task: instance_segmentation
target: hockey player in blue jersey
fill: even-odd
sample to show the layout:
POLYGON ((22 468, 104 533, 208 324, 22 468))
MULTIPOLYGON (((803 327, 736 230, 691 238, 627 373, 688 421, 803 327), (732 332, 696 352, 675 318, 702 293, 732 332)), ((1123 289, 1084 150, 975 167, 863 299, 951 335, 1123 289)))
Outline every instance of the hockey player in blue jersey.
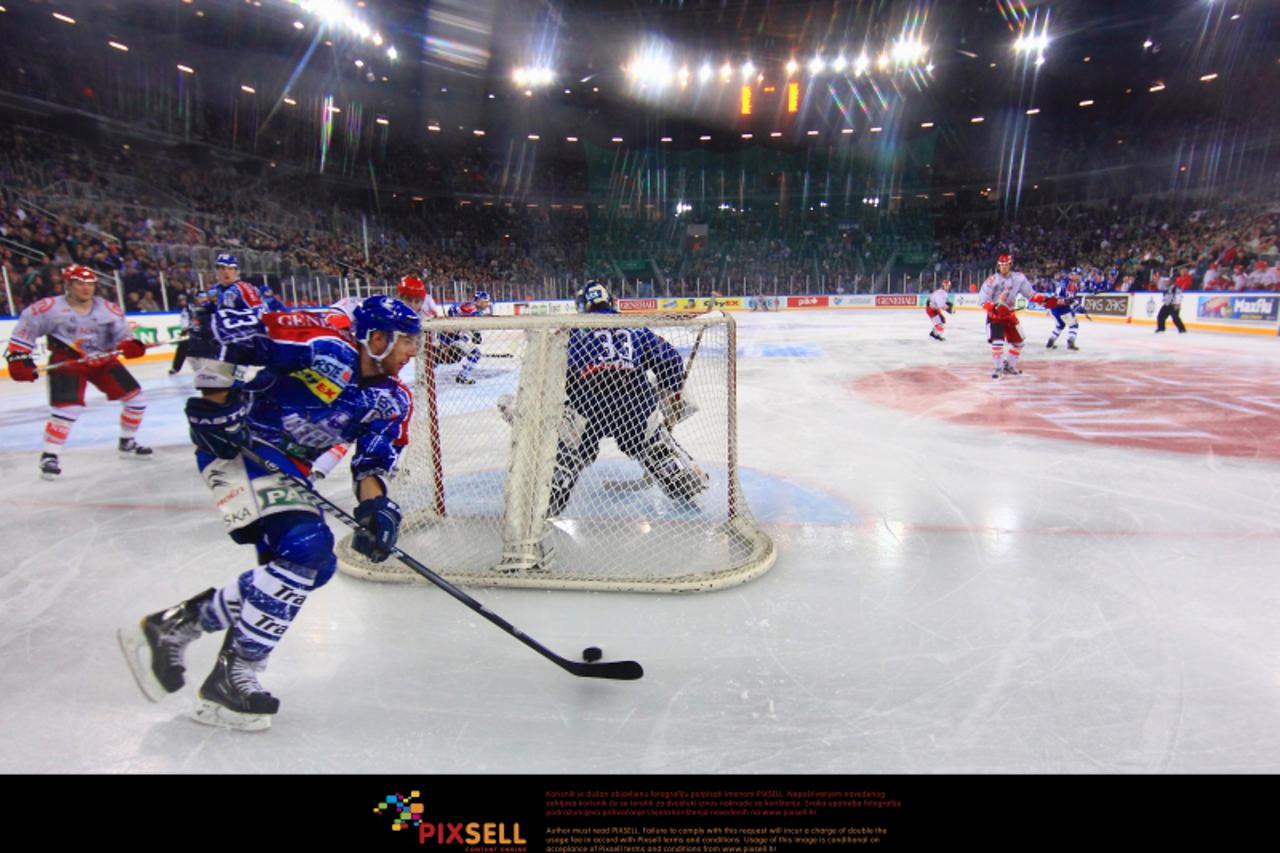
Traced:
POLYGON ((417 351, 421 327, 418 314, 398 300, 374 295, 355 309, 354 334, 332 328, 322 318, 303 312, 259 315, 251 309, 223 309, 212 316, 212 341, 204 338, 200 346, 217 346, 219 360, 263 368, 249 383, 189 398, 186 407, 198 467, 211 491, 224 527, 235 543, 255 545, 258 564, 221 589, 209 589, 120 631, 120 643, 143 692, 155 702, 184 686, 184 648, 203 633, 225 632, 224 644, 212 672, 199 689, 195 719, 206 724, 246 730, 266 729, 280 702, 259 684, 258 675, 308 597, 331 578, 335 569, 334 540, 321 512, 294 483, 261 467, 240 451, 246 447, 300 477, 307 477, 312 462, 335 444, 354 441, 356 450, 351 466, 357 506, 353 514, 364 526, 352 539, 352 548, 376 562, 386 559, 397 539, 401 511, 388 495, 388 480, 407 441, 412 405, 410 393, 395 377, 417 351))
MULTIPOLYGON (((441 333, 439 337, 440 356, 438 360, 444 363, 453 363, 459 360, 463 361, 462 366, 455 378, 456 383, 470 385, 476 382, 469 376, 482 356, 480 348, 481 334, 478 330, 470 332, 451 332, 441 333)), ((471 301, 451 306, 446 311, 447 317, 480 317, 492 314, 492 300, 485 290, 476 290, 471 301)))
POLYGON ((265 284, 260 288, 260 293, 267 311, 278 312, 285 312, 289 310, 285 303, 275 295, 273 290, 269 285, 265 284))
MULTIPOLYGON (((549 515, 556 516, 566 507, 580 473, 597 459, 601 439, 612 436, 620 450, 637 461, 671 499, 688 502, 708 487, 709 478, 672 436, 667 423, 680 420, 683 362, 677 350, 660 336, 645 328, 574 328, 568 346, 567 403, 553 478, 549 515)), ((602 284, 592 281, 577 295, 578 310, 583 313, 616 314, 611 296, 602 284)))
MULTIPOLYGON (((206 330, 213 312, 225 309, 261 313, 271 310, 258 287, 241 279, 238 260, 233 254, 223 253, 216 256, 216 282, 207 290, 207 302, 194 312, 189 332, 192 341, 208 336, 206 330)), ((243 371, 230 362, 217 360, 212 353, 196 351, 203 349, 198 346, 189 350, 189 357, 194 373, 194 387, 202 392, 219 391, 232 387, 243 371)))
POLYGON ((1076 342, 1079 325, 1077 313, 1081 306, 1083 297, 1081 292, 1082 270, 1078 267, 1073 267, 1070 272, 1068 278, 1059 283, 1052 296, 1047 299, 1045 303, 1056 323, 1046 346, 1051 349, 1056 348, 1056 342, 1064 328, 1068 329, 1067 348, 1074 351, 1079 349, 1076 342))

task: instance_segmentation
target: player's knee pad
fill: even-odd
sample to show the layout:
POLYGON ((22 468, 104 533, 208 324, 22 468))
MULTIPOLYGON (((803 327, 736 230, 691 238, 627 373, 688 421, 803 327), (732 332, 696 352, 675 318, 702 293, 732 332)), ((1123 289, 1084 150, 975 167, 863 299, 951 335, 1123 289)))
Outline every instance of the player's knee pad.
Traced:
POLYGON ((710 478, 664 427, 656 432, 651 442, 642 452, 639 460, 646 471, 654 476, 665 493, 672 499, 690 501, 709 486, 710 478))
POLYGON ((321 517, 308 514, 290 514, 269 518, 270 523, 264 525, 267 547, 275 558, 289 564, 300 575, 309 579, 312 589, 318 589, 331 579, 336 569, 335 542, 333 535, 321 517))

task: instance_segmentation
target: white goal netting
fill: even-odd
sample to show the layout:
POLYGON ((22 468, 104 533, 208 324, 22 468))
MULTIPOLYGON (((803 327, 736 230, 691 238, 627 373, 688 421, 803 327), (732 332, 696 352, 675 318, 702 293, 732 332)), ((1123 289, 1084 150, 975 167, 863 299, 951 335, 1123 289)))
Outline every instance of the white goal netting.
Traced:
MULTIPOLYGON (((429 322, 413 380, 415 409, 407 447, 391 491, 405 513, 398 545, 451 581, 466 585, 671 592, 705 590, 744 582, 770 569, 776 557, 772 540, 757 526, 741 490, 737 466, 735 327, 732 319, 718 312, 699 315, 581 315, 452 319, 429 322)), ((419 579, 393 559, 375 565, 352 551, 349 535, 338 547, 343 572, 372 580, 407 581, 419 579)))

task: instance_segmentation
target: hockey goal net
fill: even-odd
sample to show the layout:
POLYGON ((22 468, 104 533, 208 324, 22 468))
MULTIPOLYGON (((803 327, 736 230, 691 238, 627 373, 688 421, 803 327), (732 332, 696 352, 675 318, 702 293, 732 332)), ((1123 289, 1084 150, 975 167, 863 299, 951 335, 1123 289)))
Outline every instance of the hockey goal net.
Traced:
MULTIPOLYGON (((399 545, 443 576, 464 585, 665 592, 699 591, 745 582, 769 570, 776 556, 773 542, 755 523, 742 491, 737 462, 735 326, 731 317, 714 312, 700 315, 628 315, 606 314, 468 318, 431 321, 415 366, 410 441, 391 489, 404 514, 399 545), (582 336, 595 336, 598 353, 615 356, 614 370, 593 368, 590 382, 582 381, 581 361, 570 358, 571 345, 582 348, 582 336), (662 369, 626 369, 643 361, 646 328, 670 344, 662 369), (661 392, 679 381, 679 404, 661 392)), ((339 565, 345 573, 377 581, 418 581, 418 577, 393 559, 374 565, 352 550, 349 536, 338 545, 339 565)))

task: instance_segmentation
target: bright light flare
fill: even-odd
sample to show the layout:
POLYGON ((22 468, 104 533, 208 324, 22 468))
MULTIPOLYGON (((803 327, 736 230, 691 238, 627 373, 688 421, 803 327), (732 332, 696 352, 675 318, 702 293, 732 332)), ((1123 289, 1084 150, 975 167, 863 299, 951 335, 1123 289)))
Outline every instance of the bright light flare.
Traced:
POLYGON ((188 74, 193 74, 195 73, 194 69, 189 66, 180 64, 176 66, 180 72, 188 74))
POLYGON ((751 76, 755 73, 756 68, 750 60, 746 60, 741 67, 741 74, 744 81, 749 80, 751 76))
POLYGON ((1149 87, 1149 92, 1159 92, 1165 90, 1166 86, 1163 82, 1157 82, 1149 87))
POLYGON ((55 12, 51 15, 56 19, 65 23, 73 25, 77 23, 75 19, 64 14, 55 12))
POLYGON ((114 41, 109 41, 108 43, 110 47, 111 47, 122 52, 129 52, 129 47, 122 43, 114 41))
POLYGON ((253 87, 243 84, 240 87, 241 91, 250 94, 256 94, 256 91, 253 87))
POLYGON ((1209 82, 1218 78, 1218 73, 1211 73, 1209 74, 1203 75, 1199 78, 1201 82, 1209 82))
POLYGON ((798 63, 794 59, 790 59, 786 64, 785 69, 788 75, 792 75, 796 73, 799 67, 798 63))
POLYGON ((855 76, 865 74, 870 67, 870 60, 866 53, 862 53, 856 58, 854 65, 854 72, 855 76))
POLYGON ((821 56, 814 56, 807 65, 810 74, 815 75, 821 74, 825 67, 825 63, 821 56))
POLYGON ((712 77, 714 73, 709 63, 704 62, 699 69, 698 74, 698 78, 699 82, 704 83, 708 82, 712 77))

